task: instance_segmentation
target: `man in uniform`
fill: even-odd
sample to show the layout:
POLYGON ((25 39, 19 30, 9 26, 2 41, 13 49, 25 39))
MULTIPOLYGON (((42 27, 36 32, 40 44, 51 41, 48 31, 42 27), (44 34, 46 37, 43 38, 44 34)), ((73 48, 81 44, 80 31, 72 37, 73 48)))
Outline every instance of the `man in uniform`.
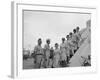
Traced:
POLYGON ((69 35, 67 35, 66 37, 67 41, 66 39, 65 44, 66 53, 67 63, 68 63, 70 58, 70 54, 69 41, 69 35))
POLYGON ((69 51, 70 59, 74 54, 73 46, 74 46, 72 41, 73 33, 71 31, 69 34, 68 46, 69 44, 69 51))
POLYGON ((76 28, 76 32, 79 32, 80 29, 78 25, 76 28))
POLYGON ((80 42, 82 38, 81 37, 80 30, 79 32, 80 28, 78 26, 76 29, 76 34, 77 38, 76 36, 77 46, 77 50, 80 46, 80 43, 78 42, 80 42))
POLYGON ((77 32, 76 34, 76 29, 73 29, 73 33, 72 40, 74 53, 77 51, 78 43, 77 39, 78 37, 77 32))
POLYGON ((35 67, 37 68, 41 68, 43 63, 43 58, 44 54, 43 49, 41 46, 42 42, 41 38, 38 39, 38 44, 36 45, 34 49, 35 57, 36 61, 35 59, 36 63, 35 67))
POLYGON ((53 47, 51 47, 50 52, 49 63, 49 68, 53 68, 53 63, 54 55, 54 51, 53 47))
POLYGON ((50 51, 50 39, 48 39, 47 38, 46 43, 44 47, 45 59, 45 67, 48 68, 49 67, 49 63, 50 51))
POLYGON ((62 43, 60 45, 61 56, 60 54, 61 58, 60 62, 62 67, 65 67, 66 65, 67 57, 66 53, 66 49, 65 38, 62 38, 62 43))
POLYGON ((69 40, 73 39, 72 38, 73 33, 71 31, 69 34, 69 40))

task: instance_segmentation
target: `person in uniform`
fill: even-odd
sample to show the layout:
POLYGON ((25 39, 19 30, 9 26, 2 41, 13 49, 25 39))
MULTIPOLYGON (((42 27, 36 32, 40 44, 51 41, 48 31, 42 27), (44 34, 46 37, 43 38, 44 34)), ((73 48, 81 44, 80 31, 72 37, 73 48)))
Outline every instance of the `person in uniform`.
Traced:
POLYGON ((74 54, 73 46, 74 46, 72 41, 73 33, 71 31, 69 34, 68 47, 69 45, 69 51, 70 59, 74 54))
POLYGON ((73 33, 71 31, 69 34, 69 40, 73 39, 72 38, 73 33))
POLYGON ((60 56, 61 52, 59 48, 57 47, 59 46, 58 43, 55 43, 55 45, 54 56, 53 67, 56 68, 60 67, 60 63, 59 65, 60 60, 60 56))
POLYGON ((76 28, 76 32, 78 33, 80 29, 78 25, 76 28))
POLYGON ((72 40, 74 53, 74 55, 77 50, 78 44, 77 38, 78 36, 76 33, 76 29, 73 29, 73 33, 72 40))
POLYGON ((42 41, 40 37, 38 40, 38 44, 36 45, 34 49, 35 57, 36 61, 35 59, 36 64, 35 67, 37 68, 41 68, 43 63, 43 58, 44 54, 42 46, 41 47, 42 41))
POLYGON ((77 50, 80 46, 80 43, 78 42, 80 42, 82 38, 81 39, 80 28, 78 27, 76 27, 76 34, 75 32, 76 36, 77 46, 77 50))
POLYGON ((44 47, 45 59, 45 67, 48 68, 49 67, 49 63, 50 51, 50 39, 48 39, 47 38, 46 43, 44 47))
POLYGON ((81 66, 84 65, 82 66, 86 65, 85 66, 89 63, 90 66, 92 64, 90 63, 91 61, 89 56, 89 62, 88 59, 88 55, 92 54, 91 53, 91 49, 90 40, 91 40, 90 35, 91 33, 89 28, 86 28, 84 32, 83 32, 81 36, 84 40, 79 48, 72 59, 68 62, 70 62, 70 66, 69 64, 70 67, 75 66, 73 67, 77 66, 81 66), (86 58, 87 58, 87 59, 86 60, 86 58))
POLYGON ((67 57, 66 53, 66 49, 65 38, 62 38, 62 43, 60 45, 60 52, 61 50, 60 61, 61 67, 65 67, 66 65, 67 57))
POLYGON ((68 63, 70 58, 70 54, 69 41, 69 35, 67 35, 66 37, 67 41, 66 39, 65 44, 66 53, 67 63, 68 63))
POLYGON ((53 47, 51 47, 50 52, 49 63, 49 68, 53 68, 53 63, 54 55, 54 51, 53 47))

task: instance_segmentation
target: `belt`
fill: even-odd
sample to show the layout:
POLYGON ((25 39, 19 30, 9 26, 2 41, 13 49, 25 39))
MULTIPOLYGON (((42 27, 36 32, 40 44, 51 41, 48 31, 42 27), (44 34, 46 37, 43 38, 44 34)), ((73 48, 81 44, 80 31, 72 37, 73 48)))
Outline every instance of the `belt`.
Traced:
POLYGON ((35 54, 38 55, 44 55, 42 54, 35 54))

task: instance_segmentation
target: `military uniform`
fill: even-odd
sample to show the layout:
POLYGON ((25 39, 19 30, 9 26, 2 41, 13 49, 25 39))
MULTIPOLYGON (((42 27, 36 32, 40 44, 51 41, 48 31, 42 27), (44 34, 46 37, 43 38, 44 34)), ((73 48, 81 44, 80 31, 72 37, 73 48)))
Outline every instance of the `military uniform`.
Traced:
POLYGON ((78 34, 76 32, 74 35, 73 33, 72 39, 73 40, 71 40, 73 44, 72 49, 74 50, 74 54, 76 52, 78 48, 79 38, 78 34))
POLYGON ((72 39, 68 40, 69 53, 70 59, 74 54, 74 45, 72 41, 72 39))
POLYGON ((37 45, 38 46, 35 46, 34 50, 36 57, 35 55, 36 59, 36 68, 41 68, 43 64, 43 58, 44 54, 43 49, 41 46, 37 45))
POLYGON ((71 48, 70 41, 68 40, 66 40, 65 45, 66 52, 67 64, 69 62, 71 53, 73 52, 71 52, 71 48))
POLYGON ((60 57, 61 55, 61 60, 64 61, 66 61, 66 44, 65 43, 61 43, 60 46, 61 53, 60 57))
POLYGON ((50 47, 47 43, 44 47, 45 53, 45 67, 49 67, 49 63, 50 51, 50 47))
POLYGON ((49 68, 53 68, 53 63, 54 55, 54 51, 52 47, 50 50, 49 64, 49 68))
POLYGON ((60 59, 60 55, 61 53, 60 49, 55 49, 54 52, 54 58, 53 63, 53 67, 58 68, 56 67, 60 67, 59 63, 60 59))

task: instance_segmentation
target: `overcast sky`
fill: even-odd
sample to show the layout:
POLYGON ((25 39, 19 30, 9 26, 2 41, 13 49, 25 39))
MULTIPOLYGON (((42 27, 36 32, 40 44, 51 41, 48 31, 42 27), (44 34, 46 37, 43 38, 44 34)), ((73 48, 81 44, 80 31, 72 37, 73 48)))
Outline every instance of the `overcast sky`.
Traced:
POLYGON ((86 21, 90 19, 91 17, 91 15, 89 14, 72 13, 63 13, 51 12, 47 12, 31 11, 24 11, 24 48, 33 49, 36 44, 37 46, 37 42, 38 38, 42 38, 43 43, 42 44, 43 47, 45 43, 47 38, 50 38, 51 40, 51 46, 55 46, 54 45, 56 42, 60 44, 61 43, 61 39, 62 37, 66 37, 67 33, 68 35, 70 31, 71 33, 75 27, 76 29, 76 26, 79 26, 81 30, 82 29, 86 27, 86 21))

